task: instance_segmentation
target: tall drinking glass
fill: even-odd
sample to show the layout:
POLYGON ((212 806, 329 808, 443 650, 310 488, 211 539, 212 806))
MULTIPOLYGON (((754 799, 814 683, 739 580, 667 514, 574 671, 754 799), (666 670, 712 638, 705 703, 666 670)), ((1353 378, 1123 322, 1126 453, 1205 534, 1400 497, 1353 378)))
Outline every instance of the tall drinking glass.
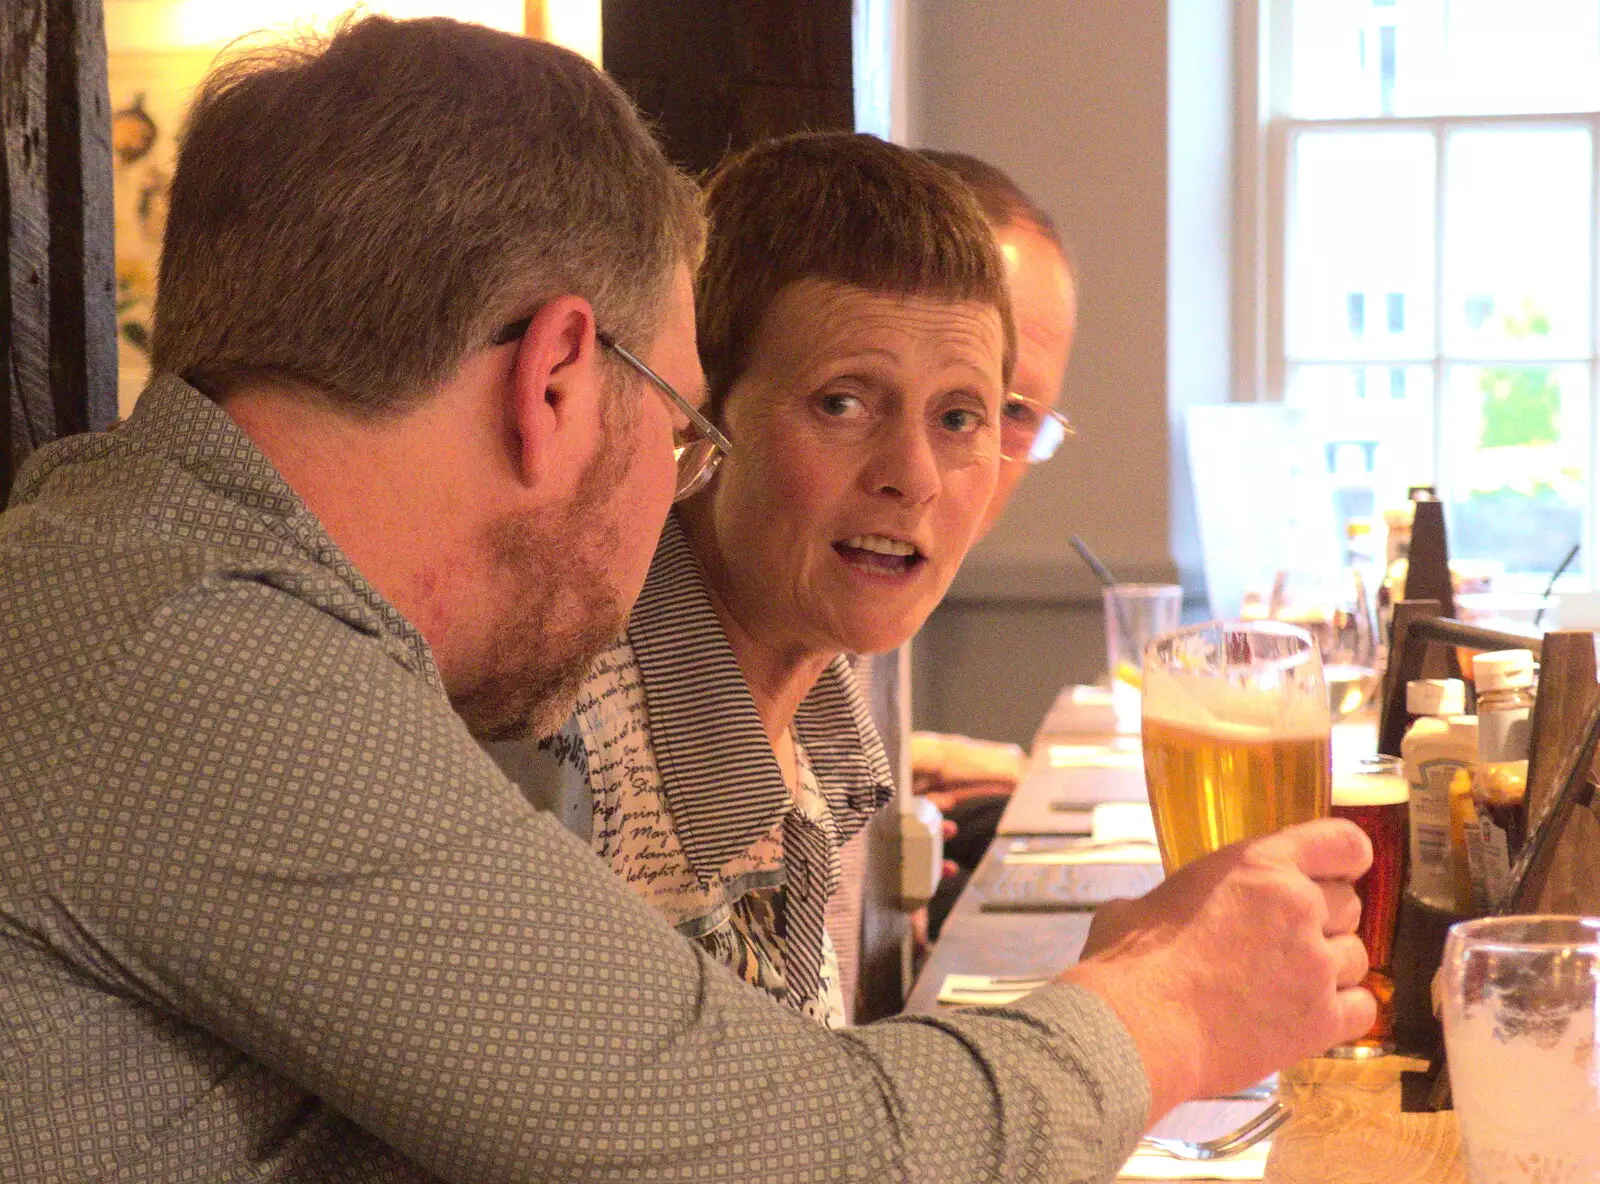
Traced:
POLYGON ((1286 570, 1276 574, 1267 611, 1270 618, 1306 628, 1318 644, 1333 717, 1340 720, 1363 708, 1375 683, 1377 632, 1370 596, 1360 569, 1352 567, 1336 572, 1315 573, 1286 570))
POLYGON ((1407 875, 1409 860, 1409 788, 1399 759, 1376 755, 1353 767, 1337 769, 1333 779, 1332 814, 1355 823, 1370 838, 1374 857, 1368 872, 1354 883, 1362 910, 1358 930, 1370 967, 1361 984, 1372 993, 1379 1007, 1373 1027, 1361 1039, 1329 1049, 1329 1056, 1358 1059, 1384 1055, 1393 1051, 1394 995, 1392 956, 1401 890, 1407 875))
POLYGON ((1142 655, 1147 645, 1158 636, 1179 628, 1181 617, 1183 589, 1179 585, 1133 584, 1118 583, 1103 588, 1107 652, 1113 707, 1119 733, 1136 734, 1140 725, 1140 694, 1142 655))
POLYGON ((1600 1064, 1595 1050, 1597 1012, 1600 1008, 1600 919, 1555 916, 1519 916, 1463 922, 1451 927, 1443 958, 1443 1023, 1452 1091, 1470 1181, 1475 1184, 1600 1184, 1600 1064))
POLYGON ((1166 873, 1232 842, 1259 837, 1296 823, 1329 815, 1331 772, 1329 703, 1317 646, 1305 630, 1275 621, 1210 622, 1165 635, 1146 648, 1143 669, 1142 735, 1147 785, 1166 873))

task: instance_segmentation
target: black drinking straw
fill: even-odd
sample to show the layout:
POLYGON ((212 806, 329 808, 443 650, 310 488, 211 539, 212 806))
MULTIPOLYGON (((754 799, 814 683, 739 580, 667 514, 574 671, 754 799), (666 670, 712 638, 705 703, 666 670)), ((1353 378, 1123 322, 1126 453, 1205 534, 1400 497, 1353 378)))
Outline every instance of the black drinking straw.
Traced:
POLYGON ((1071 545, 1093 572, 1104 587, 1113 587, 1117 582, 1113 574, 1096 556, 1080 536, 1073 534, 1068 537, 1071 545))

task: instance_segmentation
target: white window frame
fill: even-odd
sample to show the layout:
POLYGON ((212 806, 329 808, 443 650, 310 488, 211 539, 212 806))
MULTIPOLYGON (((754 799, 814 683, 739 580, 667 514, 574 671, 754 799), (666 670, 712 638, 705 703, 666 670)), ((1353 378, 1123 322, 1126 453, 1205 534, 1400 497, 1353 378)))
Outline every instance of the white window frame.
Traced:
POLYGON ((907 144, 907 43, 908 17, 907 0, 852 0, 852 33, 855 131, 869 133, 898 144, 907 144))
POLYGON ((1240 402, 1283 402, 1293 366, 1322 364, 1430 367, 1433 377, 1432 462, 1441 495, 1449 502, 1451 474, 1445 453, 1446 374, 1452 365, 1510 366, 1569 365, 1586 367, 1589 399, 1587 454, 1589 497, 1584 507, 1581 554, 1591 579, 1600 580, 1600 388, 1600 111, 1527 115, 1384 116, 1326 119, 1292 118, 1288 113, 1291 0, 1236 0, 1236 204, 1238 230, 1234 266, 1234 399, 1240 402), (1445 218, 1448 195, 1445 182, 1447 136, 1456 131, 1509 128, 1533 130, 1586 129, 1591 137, 1589 298, 1591 318, 1587 353, 1514 359, 1446 353, 1444 340, 1445 218), (1414 357, 1322 358, 1288 356, 1286 339, 1286 298, 1289 287, 1288 247, 1293 200, 1291 167, 1295 140, 1305 133, 1344 130, 1374 132, 1429 130, 1435 139, 1434 339, 1431 354, 1414 357))

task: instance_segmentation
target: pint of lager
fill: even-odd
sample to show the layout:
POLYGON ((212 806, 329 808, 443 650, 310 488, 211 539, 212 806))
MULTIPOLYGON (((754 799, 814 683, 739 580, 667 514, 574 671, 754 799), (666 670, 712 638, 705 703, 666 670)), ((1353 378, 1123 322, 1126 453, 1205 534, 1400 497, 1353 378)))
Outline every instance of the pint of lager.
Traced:
POLYGON ((1316 645, 1302 629, 1276 622, 1210 623, 1171 633, 1151 644, 1145 655, 1142 735, 1147 784, 1164 865, 1168 874, 1190 861, 1225 845, 1329 814, 1331 788, 1329 706, 1316 645))

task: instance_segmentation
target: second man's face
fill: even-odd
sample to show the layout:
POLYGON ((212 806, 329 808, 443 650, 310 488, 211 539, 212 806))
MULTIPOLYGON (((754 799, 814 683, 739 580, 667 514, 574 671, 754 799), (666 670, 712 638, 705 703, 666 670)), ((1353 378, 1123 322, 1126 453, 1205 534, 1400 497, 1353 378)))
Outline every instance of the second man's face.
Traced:
MULTIPOLYGON (((1018 339, 1016 364, 1011 389, 1017 394, 1052 408, 1058 403, 1076 328, 1077 304, 1075 285, 1059 248, 1031 227, 1012 225, 995 234, 1005 263, 1018 339)), ((982 530, 987 533, 1001 515, 1029 466, 1021 460, 1002 460, 995 493, 984 518, 982 530)))

